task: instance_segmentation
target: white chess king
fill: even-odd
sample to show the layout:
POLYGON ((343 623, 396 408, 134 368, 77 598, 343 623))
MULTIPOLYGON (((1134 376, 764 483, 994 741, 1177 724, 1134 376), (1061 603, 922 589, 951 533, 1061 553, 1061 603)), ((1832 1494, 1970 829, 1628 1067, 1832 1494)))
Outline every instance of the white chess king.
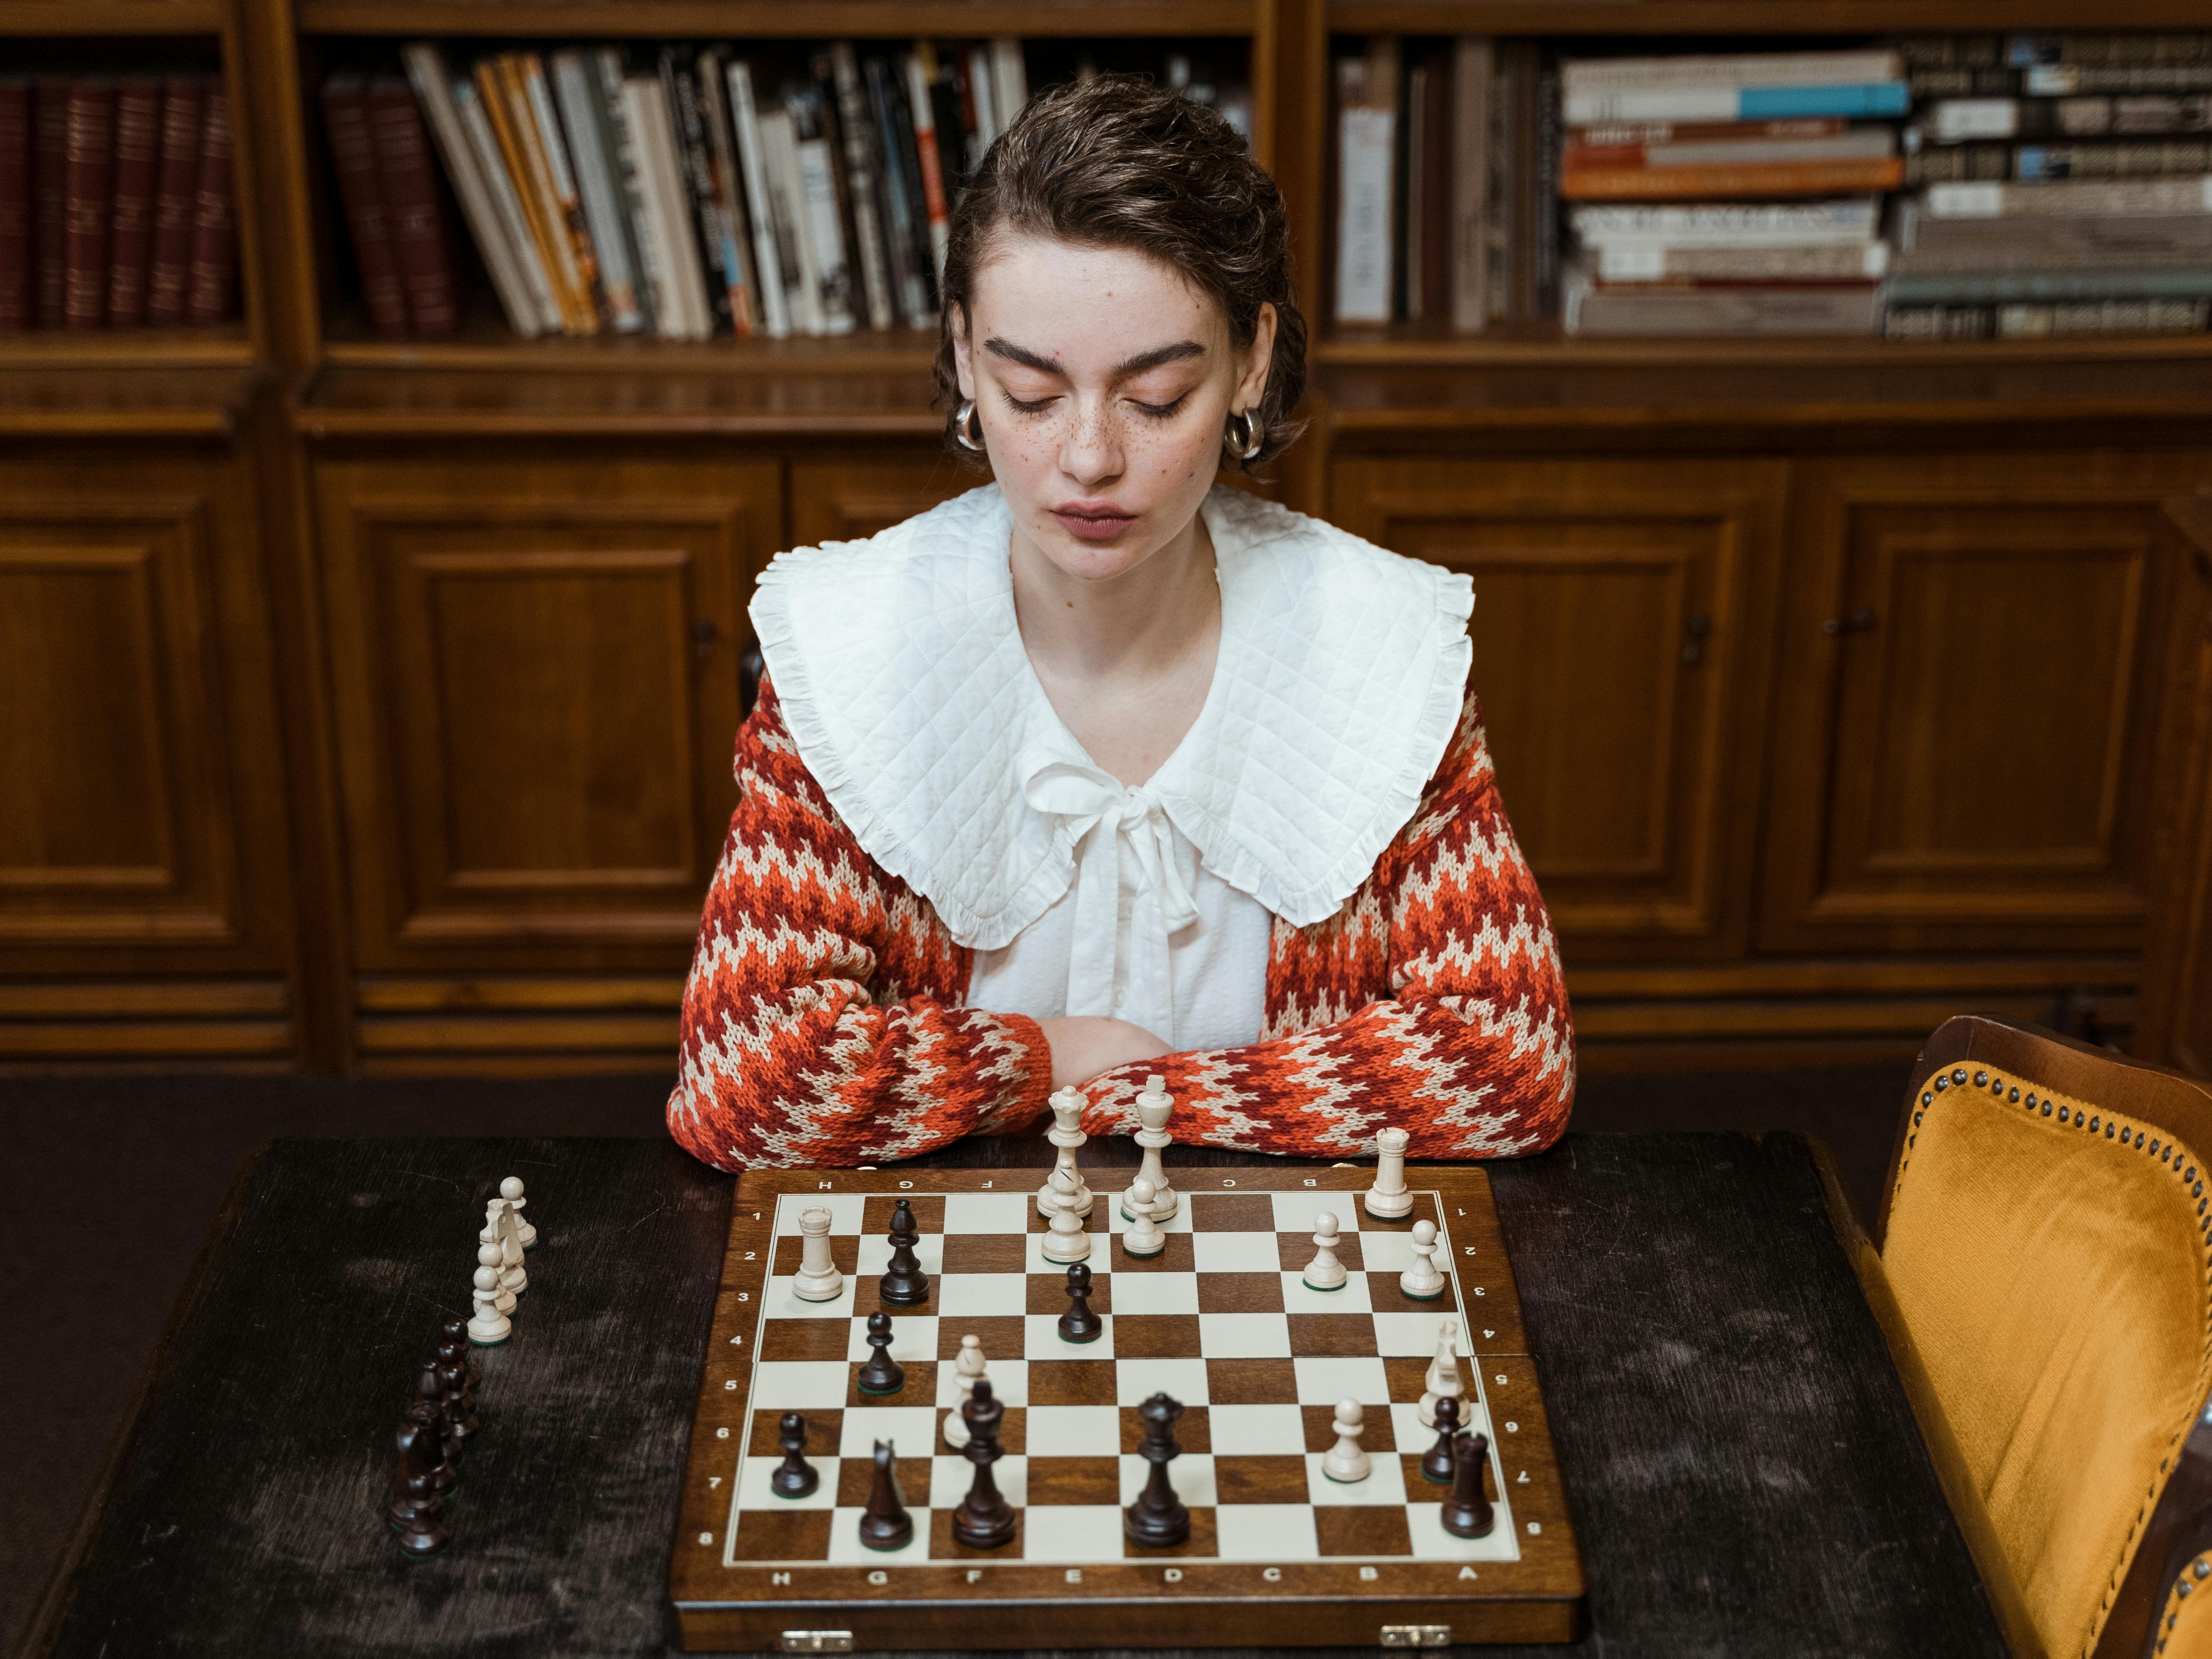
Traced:
MULTIPOLYGON (((1136 1102, 1141 1127, 1134 1139, 1144 1150, 1139 1176, 1154 1189, 1149 1213, 1156 1223, 1166 1223, 1176 1215, 1181 1198, 1170 1183, 1160 1160, 1160 1150, 1173 1142, 1166 1126, 1173 1109, 1173 1098, 1165 1091, 1164 1075, 1152 1074, 1136 1102)), ((1121 1206, 1125 1218, 1134 1219, 1133 1182, 1130 1193, 1124 1194, 1121 1206)))

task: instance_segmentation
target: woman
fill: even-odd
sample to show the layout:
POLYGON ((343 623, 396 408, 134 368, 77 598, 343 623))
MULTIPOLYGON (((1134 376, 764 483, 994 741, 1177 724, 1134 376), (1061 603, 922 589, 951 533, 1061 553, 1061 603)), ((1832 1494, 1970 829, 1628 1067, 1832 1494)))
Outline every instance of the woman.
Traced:
POLYGON ((1137 80, 1110 76, 1036 98, 992 147, 955 211, 943 282, 944 329, 935 368, 954 453, 988 465, 997 481, 866 540, 784 553, 764 573, 751 611, 769 672, 736 746, 741 799, 706 910, 684 1006, 681 1073, 667 1115, 678 1141, 711 1164, 853 1165, 1033 1125, 1054 1087, 1079 1085, 1091 1133, 1134 1131, 1134 1095, 1158 1073, 1176 1097, 1176 1139, 1286 1154, 1352 1155, 1387 1126, 1407 1129, 1415 1157, 1464 1158, 1536 1151, 1565 1127, 1575 1078, 1567 1004, 1548 918, 1499 805, 1468 674, 1468 578, 1392 555, 1213 479, 1223 466, 1250 471, 1291 441, 1304 354, 1278 191, 1218 115, 1137 80))

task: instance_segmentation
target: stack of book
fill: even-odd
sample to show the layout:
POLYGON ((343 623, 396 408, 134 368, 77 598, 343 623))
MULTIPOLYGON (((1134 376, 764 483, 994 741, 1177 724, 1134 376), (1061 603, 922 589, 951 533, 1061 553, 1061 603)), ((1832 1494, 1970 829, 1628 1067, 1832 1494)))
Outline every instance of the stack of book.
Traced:
POLYGON ((1593 335, 1869 334, 1877 331, 1889 251, 1881 236, 1880 195, 1904 179, 1894 118, 1905 114, 1910 95, 1899 52, 1880 49, 1568 61, 1559 69, 1565 135, 1559 177, 1574 244, 1564 281, 1563 316, 1567 332, 1593 335))
POLYGON ((0 334, 32 328, 81 330, 222 322, 233 313, 237 266, 230 125, 226 94, 219 80, 198 76, 42 77, 0 76, 0 334))
POLYGON ((1922 187, 1899 204, 1885 331, 1899 337, 1967 338, 2204 331, 2212 310, 2212 32, 2186 34, 1944 37, 1907 45, 1917 107, 1905 137, 1908 182, 1922 187))

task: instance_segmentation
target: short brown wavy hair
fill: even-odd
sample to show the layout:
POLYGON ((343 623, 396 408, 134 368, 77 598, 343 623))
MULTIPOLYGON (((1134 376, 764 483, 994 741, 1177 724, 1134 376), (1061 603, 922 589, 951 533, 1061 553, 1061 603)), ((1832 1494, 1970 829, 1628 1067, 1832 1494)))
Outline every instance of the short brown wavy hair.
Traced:
POLYGON ((942 324, 933 371, 949 449, 965 462, 978 459, 956 441, 955 424, 961 401, 954 356, 953 313, 969 311, 974 280, 1000 228, 1091 246, 1130 248, 1161 260, 1222 305, 1236 345, 1251 344, 1263 303, 1275 306, 1277 324, 1266 388, 1254 413, 1261 427, 1259 451, 1249 462, 1224 447, 1224 465, 1249 471, 1283 452, 1303 428, 1290 416, 1304 387, 1306 331, 1290 273, 1285 210, 1278 186, 1252 156, 1245 141, 1218 112, 1139 76, 1115 74, 1048 88, 1032 99, 989 148, 952 212, 941 289, 942 324))

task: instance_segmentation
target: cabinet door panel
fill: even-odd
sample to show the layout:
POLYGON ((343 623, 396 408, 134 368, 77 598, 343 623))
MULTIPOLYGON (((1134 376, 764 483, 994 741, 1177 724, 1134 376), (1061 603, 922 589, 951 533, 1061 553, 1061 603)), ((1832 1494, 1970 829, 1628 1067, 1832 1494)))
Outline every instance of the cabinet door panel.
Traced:
POLYGON ((902 450, 878 456, 829 461, 794 461, 790 467, 790 546, 811 546, 828 541, 863 538, 989 481, 989 474, 964 468, 941 453, 902 450))
POLYGON ((1754 782, 1756 687, 1764 682, 1782 482, 1779 469, 1758 464, 1346 462, 1337 470, 1336 511, 1346 526, 1391 550, 1469 572, 1475 587, 1474 676, 1506 807, 1570 953, 1587 957, 1726 950, 1747 927, 1748 887, 1727 877, 1748 817, 1733 805, 1754 782))
POLYGON ((1871 459, 1808 465, 1801 508, 1805 557, 1787 621, 1779 781, 1769 856, 1767 942, 1784 948, 2131 947, 2141 937, 2151 733, 2160 691, 2150 663, 2160 593, 2170 590, 2178 544, 2157 499, 2172 458, 2048 457, 2028 468, 2016 458, 1871 459))
POLYGON ((332 632, 362 967, 457 961, 540 965, 674 960, 687 949, 734 797, 728 757, 739 715, 738 659, 750 640, 742 607, 778 516, 775 468, 609 464, 576 468, 328 465, 319 477, 332 563, 332 632))

